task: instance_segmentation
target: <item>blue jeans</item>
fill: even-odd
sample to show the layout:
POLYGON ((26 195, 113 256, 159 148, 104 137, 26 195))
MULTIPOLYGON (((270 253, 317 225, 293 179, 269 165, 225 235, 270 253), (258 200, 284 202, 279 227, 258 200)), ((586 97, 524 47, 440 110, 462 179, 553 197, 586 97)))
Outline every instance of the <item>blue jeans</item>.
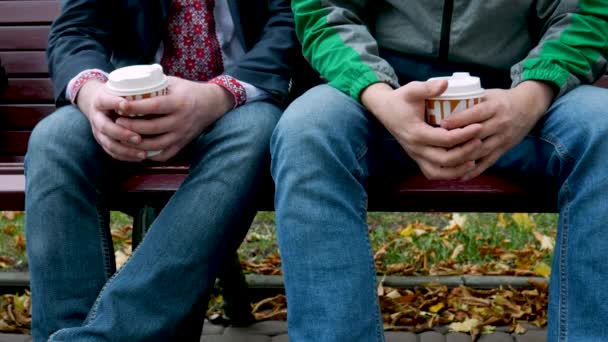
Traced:
POLYGON ((88 120, 73 106, 63 107, 39 123, 31 137, 26 160, 26 219, 27 249, 31 275, 33 334, 35 341, 61 341, 167 341, 176 334, 176 329, 213 282, 221 265, 234 254, 246 233, 255 214, 256 193, 261 182, 268 177, 269 152, 268 141, 282 111, 268 102, 252 102, 229 112, 207 129, 191 146, 190 174, 153 223, 144 239, 124 266, 114 274, 114 256, 108 227, 107 194, 117 176, 134 165, 111 160, 94 140, 88 120))
MULTIPOLYGON (((416 167, 386 130, 357 101, 326 85, 322 85, 310 90, 288 107, 278 124, 271 139, 271 172, 276 184, 275 208, 277 215, 278 238, 286 284, 290 341, 384 341, 383 328, 375 287, 375 273, 366 220, 367 193, 366 186, 369 177, 384 177, 416 171, 416 167)), ((608 281, 608 264, 604 261, 608 252, 608 175, 608 91, 590 86, 582 86, 559 98, 525 140, 505 154, 496 164, 496 168, 546 177, 559 191, 560 216, 550 290, 549 321, 549 341, 608 341, 608 292, 602 290, 608 281)))

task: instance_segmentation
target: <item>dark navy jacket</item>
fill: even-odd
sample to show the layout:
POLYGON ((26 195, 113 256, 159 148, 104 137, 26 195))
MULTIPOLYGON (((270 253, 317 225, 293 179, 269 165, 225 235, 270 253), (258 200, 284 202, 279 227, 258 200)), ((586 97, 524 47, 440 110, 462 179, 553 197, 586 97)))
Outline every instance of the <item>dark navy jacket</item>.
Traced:
MULTIPOLYGON (((61 0, 62 13, 53 24, 50 32, 48 50, 49 69, 53 80, 56 101, 59 106, 68 103, 65 93, 68 82, 82 70, 95 68, 110 72, 116 68, 136 64, 152 64, 160 44, 171 0, 61 0)), ((295 34, 293 17, 289 0, 228 0, 238 38, 245 48, 246 54, 225 72, 229 75, 269 92, 277 102, 283 101, 287 95, 290 81, 299 50, 299 46, 295 34)))

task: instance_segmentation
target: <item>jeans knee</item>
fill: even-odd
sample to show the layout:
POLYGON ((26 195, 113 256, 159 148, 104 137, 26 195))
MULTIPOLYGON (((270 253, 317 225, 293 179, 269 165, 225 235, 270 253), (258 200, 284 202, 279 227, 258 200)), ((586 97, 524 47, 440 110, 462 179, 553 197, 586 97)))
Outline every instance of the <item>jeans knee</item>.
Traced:
POLYGON ((608 112, 608 90, 591 86, 580 86, 557 100, 550 110, 547 124, 556 128, 560 139, 574 158, 580 155, 591 152, 596 151, 600 153, 608 153, 608 112))
POLYGON ((73 106, 67 106, 58 110, 38 123, 32 132, 28 144, 28 149, 27 154, 29 159, 35 160, 48 158, 55 154, 65 154, 69 148, 80 148, 89 147, 95 143, 88 120, 78 111, 73 106))
MULTIPOLYGON (((327 85, 321 85, 310 90, 295 101, 287 108, 276 127, 271 138, 271 155, 275 158, 287 157, 313 161, 324 156, 341 156, 349 154, 348 151, 353 150, 353 144, 357 145, 358 137, 366 128, 366 118, 362 107, 349 97, 337 90, 327 85)), ((355 151, 360 148, 354 147, 355 151)))

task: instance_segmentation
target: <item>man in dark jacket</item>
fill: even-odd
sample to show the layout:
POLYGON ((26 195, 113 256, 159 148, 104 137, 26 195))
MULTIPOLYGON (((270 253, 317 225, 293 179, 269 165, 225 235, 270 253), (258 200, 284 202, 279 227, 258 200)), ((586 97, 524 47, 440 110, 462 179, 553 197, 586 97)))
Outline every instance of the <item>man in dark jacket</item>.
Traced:
POLYGON ((174 338, 180 323, 213 282, 221 265, 236 251, 255 214, 255 194, 268 166, 268 141, 281 112, 280 106, 287 96, 294 57, 297 52, 290 1, 180 0, 144 1, 75 0, 62 2, 62 13, 52 26, 49 40, 48 57, 59 109, 39 124, 33 131, 26 160, 26 226, 33 306, 33 333, 35 341, 109 341, 130 341, 167 340, 174 338), (145 239, 122 268, 115 273, 105 194, 112 189, 112 182, 133 165, 146 159, 165 161, 181 152, 190 159, 190 174, 156 219, 145 239), (134 101, 126 101, 105 91, 104 84, 110 72, 120 66, 160 63, 169 77, 168 95, 134 101), (163 114, 156 118, 144 120, 123 117, 112 121, 112 114, 119 111, 128 114, 163 114), (152 157, 148 151, 162 151, 152 157))
POLYGON ((271 139, 272 173, 276 183, 277 230, 289 305, 288 318, 290 341, 384 341, 383 324, 377 301, 374 264, 368 240, 366 214, 368 176, 385 177, 421 170, 429 179, 471 179, 491 167, 522 175, 544 177, 559 193, 560 216, 550 288, 548 341, 608 341, 608 293, 602 290, 607 282, 608 223, 608 91, 588 85, 606 72, 608 49, 608 7, 605 1, 579 0, 497 0, 493 1, 443 0, 414 1, 398 0, 292 0, 296 29, 305 56, 329 83, 310 90, 290 105, 283 115, 271 139), (441 127, 431 126, 424 121, 425 99, 438 96, 446 90, 446 81, 425 82, 429 77, 448 76, 460 70, 478 75, 487 90, 481 103, 441 121, 441 127))

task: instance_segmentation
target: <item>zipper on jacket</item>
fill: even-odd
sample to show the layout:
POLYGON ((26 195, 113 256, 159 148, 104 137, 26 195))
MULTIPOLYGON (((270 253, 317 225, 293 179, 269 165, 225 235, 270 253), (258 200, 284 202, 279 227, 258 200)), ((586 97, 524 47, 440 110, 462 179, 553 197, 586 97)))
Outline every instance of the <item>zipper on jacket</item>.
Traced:
POLYGON ((445 0, 444 3, 441 31, 440 41, 439 48, 439 61, 447 61, 448 57, 450 42, 450 34, 454 3, 454 0, 445 0))

